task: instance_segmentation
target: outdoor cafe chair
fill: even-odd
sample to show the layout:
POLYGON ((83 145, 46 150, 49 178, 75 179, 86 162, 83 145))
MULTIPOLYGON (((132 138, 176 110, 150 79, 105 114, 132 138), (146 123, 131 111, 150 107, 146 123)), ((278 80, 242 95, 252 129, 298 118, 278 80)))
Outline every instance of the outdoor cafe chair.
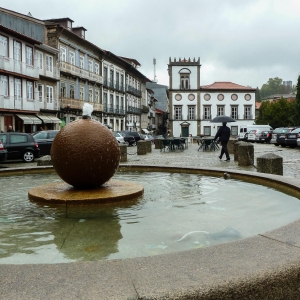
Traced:
POLYGON ((168 151, 171 151, 171 140, 169 139, 165 139, 161 142, 163 142, 162 144, 161 153, 163 148, 164 152, 165 152, 166 148, 168 151))

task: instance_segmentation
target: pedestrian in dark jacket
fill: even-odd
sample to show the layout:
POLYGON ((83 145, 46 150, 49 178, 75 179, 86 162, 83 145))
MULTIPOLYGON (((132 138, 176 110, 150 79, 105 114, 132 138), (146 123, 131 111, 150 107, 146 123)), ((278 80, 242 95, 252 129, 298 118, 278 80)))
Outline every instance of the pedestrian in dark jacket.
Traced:
POLYGON ((220 142, 222 146, 221 153, 219 157, 220 161, 222 158, 224 153, 226 155, 226 159, 225 161, 229 162, 230 160, 230 158, 227 147, 227 144, 230 137, 230 128, 226 126, 227 123, 225 122, 221 124, 224 126, 221 126, 216 134, 214 140, 216 141, 218 137, 220 142))

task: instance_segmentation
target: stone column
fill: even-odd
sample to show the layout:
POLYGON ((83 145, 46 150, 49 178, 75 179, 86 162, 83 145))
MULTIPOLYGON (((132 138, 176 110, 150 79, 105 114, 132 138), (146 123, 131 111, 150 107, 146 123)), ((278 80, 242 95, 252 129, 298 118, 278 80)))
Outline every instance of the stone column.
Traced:
POLYGON ((282 157, 272 153, 268 153, 256 158, 257 159, 257 172, 266 173, 270 174, 283 175, 283 159, 282 157))
POLYGON ((143 140, 139 140, 137 143, 137 155, 146 155, 147 151, 147 146, 145 145, 147 145, 145 141, 143 140))
POLYGON ((147 153, 151 153, 152 151, 152 142, 150 140, 146 140, 144 141, 146 145, 146 151, 147 153))
POLYGON ((228 151, 230 154, 234 154, 234 145, 237 140, 235 139, 229 139, 227 146, 228 151))
POLYGON ((238 161, 238 146, 242 143, 244 143, 242 141, 238 141, 234 143, 234 161, 238 161))
POLYGON ((244 142, 246 143, 241 143, 238 147, 238 165, 241 166, 250 166, 254 165, 254 147, 252 143, 244 142))
POLYGON ((127 162, 127 145, 123 144, 121 144, 119 145, 120 149, 120 162, 127 162))

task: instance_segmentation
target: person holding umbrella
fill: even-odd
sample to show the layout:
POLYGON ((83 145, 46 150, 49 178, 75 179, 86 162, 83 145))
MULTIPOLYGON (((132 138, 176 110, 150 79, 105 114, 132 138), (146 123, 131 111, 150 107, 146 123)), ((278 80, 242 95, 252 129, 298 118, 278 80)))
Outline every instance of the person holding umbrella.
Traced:
POLYGON ((220 156, 218 156, 221 161, 222 158, 224 153, 226 156, 226 162, 230 162, 230 158, 227 147, 227 144, 229 140, 230 136, 230 128, 226 126, 227 122, 223 122, 222 125, 224 125, 220 127, 214 138, 214 140, 215 142, 218 137, 221 143, 222 147, 221 151, 220 156))

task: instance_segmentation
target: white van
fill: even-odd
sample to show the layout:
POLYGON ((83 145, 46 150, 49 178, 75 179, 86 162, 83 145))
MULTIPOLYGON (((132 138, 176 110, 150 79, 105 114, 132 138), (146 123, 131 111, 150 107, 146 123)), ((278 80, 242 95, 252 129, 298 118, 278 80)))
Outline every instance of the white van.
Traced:
POLYGON ((245 134, 248 133, 253 130, 258 131, 256 130, 267 131, 272 130, 272 127, 269 125, 244 125, 240 126, 240 131, 238 140, 245 140, 245 134))

